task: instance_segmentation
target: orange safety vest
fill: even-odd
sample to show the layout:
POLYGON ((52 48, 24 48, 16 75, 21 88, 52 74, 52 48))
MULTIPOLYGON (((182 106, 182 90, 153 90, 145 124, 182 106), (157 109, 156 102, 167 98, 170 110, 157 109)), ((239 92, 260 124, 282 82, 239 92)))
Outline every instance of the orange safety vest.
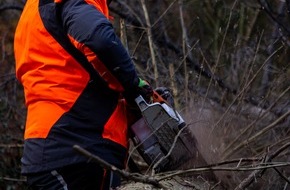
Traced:
MULTIPOLYGON (((59 0, 27 0, 15 33, 15 48, 16 70, 17 79, 23 84, 26 103, 28 109, 24 139, 25 139, 24 155, 22 159, 24 173, 35 172, 46 170, 82 160, 72 153, 71 146, 78 143, 102 155, 103 145, 96 149, 96 144, 106 144, 108 147, 116 147, 123 152, 122 158, 124 158, 127 147, 127 119, 125 102, 120 95, 124 90, 124 85, 128 81, 136 80, 137 76, 132 63, 126 63, 120 75, 113 74, 114 70, 106 62, 118 62, 113 57, 108 60, 100 48, 98 43, 88 38, 97 32, 102 25, 108 27, 101 34, 108 31, 110 39, 112 34, 109 19, 108 7, 105 0, 67 0, 63 2, 59 0), (72 47, 85 57, 105 82, 106 86, 91 82, 92 78, 86 69, 80 64, 80 60, 67 47, 72 47), (97 27, 92 27, 84 22, 84 28, 78 28, 69 24, 80 22, 76 19, 91 19, 95 18, 97 27), (63 29, 56 10, 62 3, 66 4, 62 7, 65 14, 60 16, 67 27, 63 29), (84 12, 88 14, 85 18, 81 17, 84 12), (66 38, 60 35, 65 31, 66 38), (64 161, 56 160, 64 157, 64 161), (125 76, 132 76, 125 80, 125 76), (32 158, 30 154, 37 154, 32 158), (46 166, 37 168, 41 164, 46 166), (65 158, 67 154, 71 158, 65 158), (50 157, 45 157, 48 153, 50 157)), ((123 60, 129 61, 129 56, 123 53, 124 51, 119 43, 122 56, 127 57, 123 60)), ((113 40, 118 39, 113 35, 113 40)), ((116 149, 112 148, 113 153, 116 149)))

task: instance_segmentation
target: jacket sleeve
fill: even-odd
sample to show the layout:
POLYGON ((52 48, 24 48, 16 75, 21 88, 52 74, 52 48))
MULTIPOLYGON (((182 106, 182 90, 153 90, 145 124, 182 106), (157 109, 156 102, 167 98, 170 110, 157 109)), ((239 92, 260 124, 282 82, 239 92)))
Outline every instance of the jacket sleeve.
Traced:
POLYGON ((139 80, 133 63, 127 51, 122 44, 120 40, 116 34, 111 23, 98 9, 82 0, 75 0, 73 1, 67 1, 63 6, 61 16, 64 27, 69 36, 70 36, 79 43, 83 44, 90 49, 107 68, 117 79, 122 85, 125 91, 131 90, 137 87, 139 80))

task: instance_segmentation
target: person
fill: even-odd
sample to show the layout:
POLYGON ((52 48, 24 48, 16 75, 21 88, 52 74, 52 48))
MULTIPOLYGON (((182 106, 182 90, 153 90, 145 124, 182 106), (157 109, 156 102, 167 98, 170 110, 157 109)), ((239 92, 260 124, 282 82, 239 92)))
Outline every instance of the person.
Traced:
POLYGON ((120 185, 120 179, 110 171, 104 169, 96 163, 89 162, 87 158, 73 149, 73 145, 78 145, 118 168, 123 169, 127 154, 128 146, 128 132, 127 103, 132 103, 139 94, 149 97, 152 93, 152 89, 149 84, 140 79, 129 55, 116 34, 110 19, 108 7, 110 0, 27 0, 16 29, 14 43, 16 66, 16 76, 24 87, 25 101, 27 108, 27 115, 24 136, 24 144, 21 173, 27 178, 27 184, 33 189, 64 189, 73 190, 90 189, 108 189, 120 185))

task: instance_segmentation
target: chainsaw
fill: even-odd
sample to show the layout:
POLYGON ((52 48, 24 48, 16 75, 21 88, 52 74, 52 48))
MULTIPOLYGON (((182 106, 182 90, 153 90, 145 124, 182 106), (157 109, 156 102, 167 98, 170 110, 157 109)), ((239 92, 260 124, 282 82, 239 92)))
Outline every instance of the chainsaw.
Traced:
POLYGON ((190 132, 187 128, 186 123, 179 113, 175 110, 173 98, 169 90, 164 87, 159 87, 153 91, 153 99, 150 103, 146 102, 141 95, 136 98, 135 101, 141 113, 142 117, 131 126, 131 138, 137 150, 146 163, 150 166, 157 172, 161 172, 176 169, 190 159, 195 154, 193 146, 194 140, 190 132))

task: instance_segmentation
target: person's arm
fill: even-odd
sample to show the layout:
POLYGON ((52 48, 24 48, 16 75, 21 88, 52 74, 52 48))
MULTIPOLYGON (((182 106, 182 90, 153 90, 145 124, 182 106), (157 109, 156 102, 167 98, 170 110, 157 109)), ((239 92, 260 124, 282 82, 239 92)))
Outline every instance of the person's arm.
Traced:
POLYGON ((122 85, 125 90, 126 91, 137 88, 139 83, 139 79, 136 72, 135 68, 129 55, 126 49, 125 49, 117 35, 116 35, 112 25, 108 19, 100 12, 93 6, 88 4, 84 1, 80 0, 74 1, 68 1, 64 4, 61 15, 64 26, 69 36, 71 37, 79 43, 82 44, 90 49, 106 67, 117 79, 122 85))

